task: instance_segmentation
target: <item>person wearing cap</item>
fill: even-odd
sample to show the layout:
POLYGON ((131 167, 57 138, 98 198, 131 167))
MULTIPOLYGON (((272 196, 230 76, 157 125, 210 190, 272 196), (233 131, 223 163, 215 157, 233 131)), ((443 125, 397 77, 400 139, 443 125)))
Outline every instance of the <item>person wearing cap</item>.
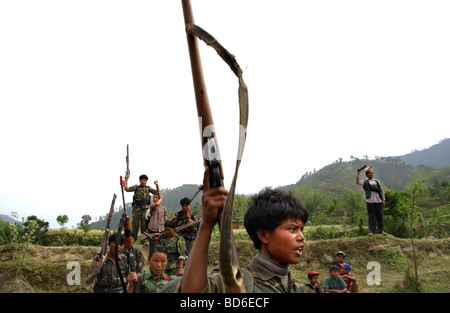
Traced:
POLYGON ((339 275, 340 267, 336 265, 331 265, 329 269, 330 273, 330 276, 326 278, 324 284, 323 288, 325 293, 346 293, 347 291, 347 286, 344 280, 339 275))
POLYGON ((133 199, 132 205, 133 209, 132 213, 133 217, 132 222, 132 231, 134 235, 135 242, 140 229, 142 234, 145 230, 145 215, 151 202, 150 193, 155 194, 160 194, 160 188, 157 180, 154 182, 157 189, 156 190, 149 186, 147 186, 148 176, 144 174, 139 176, 139 185, 134 185, 130 187, 124 185, 124 190, 128 192, 135 192, 133 199))
POLYGON ((336 253, 336 260, 333 261, 331 265, 335 265, 339 266, 340 264, 344 263, 344 259, 346 255, 344 251, 341 250, 336 253))
POLYGON ((369 232, 369 236, 375 234, 378 226, 378 233, 387 234, 384 230, 384 226, 383 209, 385 206, 385 197, 383 191, 379 182, 373 178, 374 175, 373 168, 369 166, 365 170, 365 174, 367 178, 364 180, 360 179, 359 175, 361 171, 358 167, 356 178, 356 184, 361 185, 365 192, 366 204, 368 215, 369 232))
POLYGON ((350 275, 351 267, 348 263, 343 263, 341 264, 340 265, 340 271, 339 275, 344 281, 347 285, 348 292, 353 293, 357 293, 358 291, 359 283, 358 283, 356 278, 351 274, 350 275))
POLYGON ((317 293, 323 293, 323 288, 321 283, 319 279, 319 273, 313 270, 311 270, 308 274, 308 278, 310 282, 311 283, 305 284, 312 289, 317 293))

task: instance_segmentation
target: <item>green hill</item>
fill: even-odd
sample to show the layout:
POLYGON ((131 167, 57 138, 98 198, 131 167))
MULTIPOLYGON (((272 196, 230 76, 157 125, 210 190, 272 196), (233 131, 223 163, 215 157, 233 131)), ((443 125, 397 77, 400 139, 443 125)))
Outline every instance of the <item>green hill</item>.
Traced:
MULTIPOLYGON (((282 187, 282 189, 289 190, 301 186, 311 185, 319 187, 327 186, 331 192, 337 194, 351 190, 361 190, 361 187, 355 184, 356 169, 364 164, 366 164, 374 169, 374 178, 380 181, 385 189, 388 185, 393 189, 401 190, 411 182, 411 178, 422 179, 429 181, 437 180, 440 181, 449 180, 450 176, 450 167, 434 168, 422 166, 416 167, 406 164, 399 159, 390 157, 382 158, 383 157, 372 160, 366 159, 357 159, 347 162, 337 161, 332 164, 326 166, 313 174, 309 173, 305 174, 296 184, 282 187)), ((361 173, 359 178, 364 179, 365 175, 361 173)))
MULTIPOLYGON (((328 211, 321 219, 315 221, 316 225, 338 223, 356 223, 361 217, 365 218, 363 193, 361 186, 355 185, 355 177, 357 168, 365 164, 374 168, 374 179, 379 180, 384 190, 403 191, 407 185, 411 184, 413 178, 427 181, 426 186, 432 194, 435 190, 436 197, 430 200, 425 208, 430 211, 443 206, 443 210, 450 213, 448 194, 450 175, 450 139, 445 139, 435 145, 422 151, 414 151, 409 154, 398 157, 377 157, 373 159, 352 157, 351 161, 345 162, 339 159, 317 171, 305 173, 297 183, 280 187, 280 189, 288 190, 302 201, 310 213, 328 211)), ((171 213, 180 210, 179 200, 184 197, 192 197, 198 189, 198 185, 187 184, 173 189, 164 189, 160 191, 164 196, 163 204, 171 213)), ((235 201, 235 211, 234 218, 241 221, 245 212, 248 196, 237 195, 235 201)), ((99 221, 90 224, 91 229, 104 229, 106 222, 104 218, 99 221)), ((120 206, 118 211, 113 216, 112 222, 113 228, 118 225, 122 210, 120 206)), ((194 201, 193 206, 201 202, 201 191, 194 201)), ((127 210, 131 219, 131 210, 130 203, 127 203, 127 210)), ((365 176, 363 172, 360 176, 363 180, 365 176)), ((126 198, 131 200, 131 195, 126 198)))

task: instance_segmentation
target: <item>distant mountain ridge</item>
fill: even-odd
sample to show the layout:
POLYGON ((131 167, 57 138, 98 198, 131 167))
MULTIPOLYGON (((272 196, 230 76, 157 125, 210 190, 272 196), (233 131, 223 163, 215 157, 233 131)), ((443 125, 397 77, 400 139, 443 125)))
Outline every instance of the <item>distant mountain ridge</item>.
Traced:
MULTIPOLYGON (((305 173, 297 183, 278 187, 284 190, 294 190, 308 186, 311 190, 319 191, 336 195, 349 191, 356 191, 362 188, 355 184, 355 177, 357 168, 365 164, 374 168, 375 178, 381 182, 384 188, 388 186, 393 189, 401 190, 407 185, 411 183, 412 178, 421 179, 428 181, 448 181, 450 178, 450 139, 445 139, 436 144, 426 149, 395 157, 376 157, 375 159, 361 158, 353 158, 348 162, 344 162, 340 159, 324 167, 317 171, 305 173)), ((361 179, 365 178, 364 174, 361 174, 361 179)))
MULTIPOLYGON (((429 181, 437 180, 438 181, 449 180, 450 176, 450 139, 445 139, 436 144, 426 149, 395 157, 376 157, 374 160, 354 158, 350 162, 345 162, 338 160, 313 173, 311 172, 304 174, 298 182, 294 184, 278 187, 284 190, 291 190, 295 192, 305 188, 309 188, 327 194, 331 197, 350 191, 360 191, 361 187, 355 184, 355 179, 356 169, 364 164, 374 167, 375 177, 382 183, 383 189, 389 186, 393 189, 402 190, 407 184, 411 183, 412 177, 429 181)), ((185 196, 191 198, 198 189, 199 185, 187 184, 173 189, 164 189, 160 191, 164 196, 163 205, 171 212, 180 210, 179 200, 185 196)), ((107 221, 104 219, 90 224, 91 229, 104 229, 107 221)), ((111 225, 118 225, 122 211, 119 207, 119 212, 114 213, 111 225)), ((192 203, 194 205, 201 200, 202 192, 200 192, 192 203)), ((127 211, 130 218, 132 218, 131 213, 131 201, 127 205, 127 211)), ((127 196, 126 199, 131 199, 131 196, 127 196)), ((362 173, 361 178, 366 177, 362 173)))
MULTIPOLYGON (((366 159, 353 158, 348 162, 344 162, 340 159, 328 165, 317 171, 306 173, 294 184, 277 187, 284 190, 295 190, 307 188, 331 195, 338 195, 344 192, 362 189, 355 182, 356 169, 363 164, 374 167, 375 179, 379 179, 385 189, 388 185, 393 189, 401 190, 411 182, 412 177, 430 182, 435 181, 448 181, 450 177, 450 139, 446 138, 442 140, 437 144, 420 151, 415 151, 401 156, 391 157, 377 157, 373 159, 366 159)), ((163 204, 170 213, 180 210, 179 200, 184 197, 192 198, 200 185, 187 184, 171 189, 162 189, 161 193, 164 197, 163 204)), ((111 224, 113 230, 118 225, 123 209, 120 205, 113 215, 111 224)), ((90 229, 104 229, 106 225, 106 219, 107 211, 102 219, 90 224, 90 229)), ((132 219, 132 210, 131 206, 132 192, 125 196, 127 203, 127 213, 132 219)), ((0 219, 10 223, 21 223, 6 215, 0 214, 0 219)), ((202 193, 201 191, 193 201, 193 205, 201 201, 202 193)), ((361 178, 365 178, 362 173, 361 178)))
POLYGON ((14 219, 7 215, 1 214, 0 215, 0 220, 2 220, 10 224, 20 224, 22 223, 14 219))
POLYGON ((440 141, 439 143, 428 148, 420 151, 416 150, 408 154, 395 157, 408 164, 416 167, 421 165, 435 168, 444 167, 450 166, 450 138, 447 138, 440 141))

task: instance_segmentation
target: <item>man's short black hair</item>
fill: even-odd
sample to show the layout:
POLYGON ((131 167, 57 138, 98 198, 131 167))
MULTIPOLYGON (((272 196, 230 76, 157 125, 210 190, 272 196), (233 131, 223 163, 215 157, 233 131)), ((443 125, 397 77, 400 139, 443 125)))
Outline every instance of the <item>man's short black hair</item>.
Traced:
POLYGON ((276 189, 265 188, 258 194, 250 198, 252 199, 244 218, 244 225, 246 230, 253 242, 253 244, 256 249, 260 249, 261 243, 258 237, 258 232, 260 229, 264 229, 272 233, 286 218, 301 219, 305 225, 309 216, 307 211, 300 201, 287 192, 276 189))
MULTIPOLYGON (((112 242, 115 242, 116 238, 116 237, 118 234, 119 233, 115 233, 111 235, 110 235, 108 239, 108 244, 112 242)), ((123 245, 125 242, 125 238, 123 234, 120 234, 119 244, 123 245)))
POLYGON ((139 180, 144 179, 148 180, 148 176, 144 174, 139 176, 139 180))
POLYGON ((180 201, 180 205, 183 206, 181 205, 185 204, 189 205, 190 203, 190 199, 186 197, 182 198, 180 201))
POLYGON ((175 228, 175 224, 174 221, 170 220, 166 220, 164 224, 165 227, 168 227, 173 229, 175 228))

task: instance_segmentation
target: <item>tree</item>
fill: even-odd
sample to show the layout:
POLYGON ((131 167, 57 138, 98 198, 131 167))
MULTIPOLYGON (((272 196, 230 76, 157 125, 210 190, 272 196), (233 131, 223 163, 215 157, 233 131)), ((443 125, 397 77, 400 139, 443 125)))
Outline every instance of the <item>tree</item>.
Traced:
POLYGON ((385 218, 386 227, 389 227, 389 233, 391 233, 395 236, 404 237, 408 237, 407 229, 407 225, 406 221, 408 217, 408 212, 409 208, 408 203, 408 195, 406 191, 388 190, 385 193, 386 202, 386 206, 384 210, 384 214, 386 217, 390 216, 392 218, 385 218))
POLYGON ((304 204, 306 209, 308 212, 308 214, 312 215, 317 209, 324 199, 324 195, 318 192, 312 191, 307 194, 304 200, 304 204))
POLYGON ((68 223, 69 219, 67 215, 60 215, 56 218, 56 221, 59 223, 64 230, 64 224, 68 223))
POLYGON ((233 219, 235 220, 242 221, 244 218, 245 212, 247 211, 249 198, 244 195, 235 194, 234 200, 233 219))
POLYGON ((28 216, 26 220, 23 224, 24 228, 28 228, 30 223, 34 224, 33 228, 35 228, 34 235, 35 237, 34 242, 40 242, 44 237, 46 232, 48 231, 49 223, 39 219, 34 215, 30 216, 28 216))
POLYGON ((83 226, 87 226, 91 220, 91 216, 89 215, 84 215, 80 218, 82 219, 78 224, 78 225, 81 229, 83 226))
POLYGON ((421 186, 426 182, 423 180, 419 180, 415 181, 413 177, 413 182, 406 188, 410 193, 410 213, 409 211, 410 219, 410 237, 412 248, 412 256, 414 269, 415 279, 412 287, 416 290, 414 291, 419 291, 420 284, 419 284, 417 264, 417 259, 414 242, 414 237, 413 224, 414 214, 416 209, 417 199, 425 193, 421 186))
POLYGON ((362 211, 364 202, 362 193, 357 191, 352 191, 348 192, 345 192, 342 196, 345 208, 350 209, 350 217, 353 222, 357 221, 360 214, 357 214, 362 211))

